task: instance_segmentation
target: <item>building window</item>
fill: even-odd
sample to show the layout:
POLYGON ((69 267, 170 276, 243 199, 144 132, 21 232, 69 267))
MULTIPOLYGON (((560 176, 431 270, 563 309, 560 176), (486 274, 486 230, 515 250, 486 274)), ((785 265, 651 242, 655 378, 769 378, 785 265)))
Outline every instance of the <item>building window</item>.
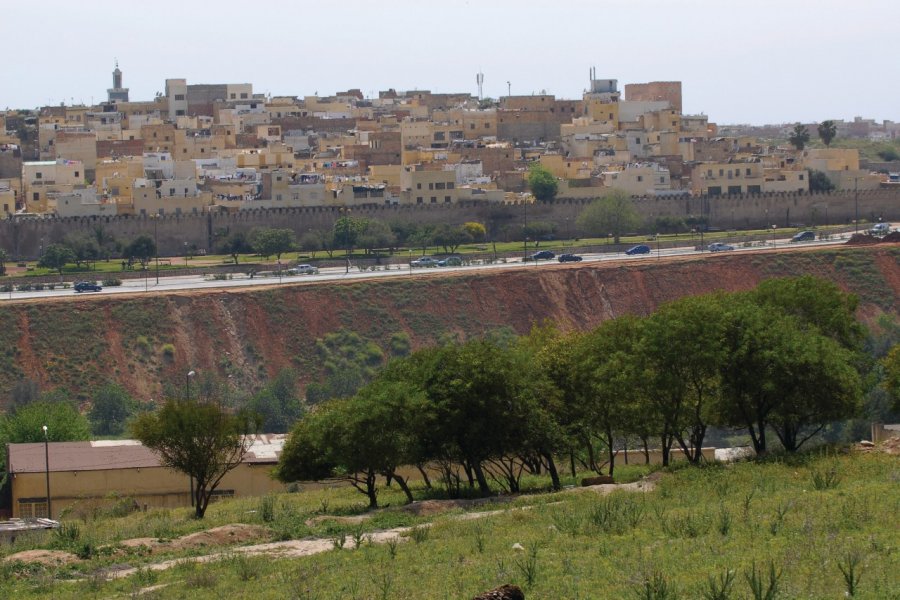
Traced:
POLYGON ((430 199, 431 203, 436 203, 437 201, 437 197, 433 196, 430 199))
POLYGON ((446 188, 446 184, 443 182, 439 182, 435 184, 435 189, 441 190, 446 188))
POLYGON ((474 130, 475 128, 475 123, 470 123, 470 130, 474 130))
POLYGON ((724 169, 719 169, 719 175, 720 177, 724 176, 724 169))
POLYGON ((728 186, 728 194, 731 195, 736 195, 741 193, 741 186, 737 185, 739 186, 728 186))
POLYGON ((184 101, 185 97, 183 94, 175 94, 173 98, 177 101, 184 101))
POLYGON ((643 177, 641 175, 637 176, 637 182, 641 182, 643 181, 643 177))
POLYGON ((431 190, 435 189, 434 188, 434 184, 433 183, 429 183, 428 185, 428 189, 431 190))
POLYGON ((240 96, 241 99, 246 99, 248 98, 248 94, 246 93, 241 93, 240 96))
POLYGON ((19 499, 19 509, 18 513, 20 518, 48 518, 46 497, 43 498, 23 498, 19 499))
POLYGON ((216 489, 211 492, 209 498, 211 503, 221 499, 226 498, 233 498, 235 494, 234 489, 226 489, 224 490, 220 489, 216 489))
POLYGON ((445 196, 444 198, 444 202, 446 203, 450 203, 451 201, 451 196, 445 196))
POLYGON ((750 168, 746 168, 745 172, 746 176, 751 176, 751 170, 750 168))
POLYGON ((422 189, 422 185, 421 183, 417 183, 417 189, 422 189))
POLYGON ((422 204, 423 202, 423 197, 420 196, 416 198, 417 204, 422 204))
POLYGON ((42 179, 42 174, 41 172, 37 172, 35 175, 35 178, 38 179, 42 179))
POLYGON ((453 182, 447 182, 446 187, 448 189, 454 189, 455 185, 455 183, 453 182))
POLYGON ((74 174, 74 175, 77 179, 80 175, 79 176, 79 171, 75 171, 74 174))
POLYGON ((804 175, 802 174, 799 175, 799 180, 803 181, 804 179, 804 175))

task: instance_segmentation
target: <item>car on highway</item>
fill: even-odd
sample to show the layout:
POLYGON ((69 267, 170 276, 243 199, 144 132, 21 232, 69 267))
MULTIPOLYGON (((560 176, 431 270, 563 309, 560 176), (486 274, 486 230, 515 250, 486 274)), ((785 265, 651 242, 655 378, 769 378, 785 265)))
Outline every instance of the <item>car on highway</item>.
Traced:
POLYGON ((875 236, 882 236, 890 233, 890 223, 877 223, 869 230, 869 234, 875 236))
POLYGON ((428 256, 424 256, 410 262, 411 267, 434 267, 438 266, 439 261, 432 257, 428 256))
POLYGON ((735 247, 731 245, 723 243, 714 242, 709 244, 707 248, 710 252, 731 251, 735 250, 735 247))
POLYGON ((651 248, 647 245, 641 244, 631 248, 624 253, 627 255, 642 255, 651 253, 651 248))
POLYGON ((790 240, 792 243, 810 241, 815 241, 815 232, 810 230, 797 232, 790 240))
POLYGON ((555 254, 551 251, 547 250, 541 250, 531 255, 531 260, 537 261, 538 260, 549 260, 555 258, 555 254))
POLYGON ((297 266, 287 270, 289 274, 318 274, 320 270, 316 267, 308 264, 298 264, 297 266))
POLYGON ((79 281, 74 284, 74 291, 77 293, 90 291, 97 292, 102 291, 102 287, 94 282, 83 281, 79 281))
POLYGON ((581 256, 567 253, 568 254, 561 254, 558 258, 559 263, 569 262, 580 262, 584 259, 581 256))
POLYGON ((455 256, 451 256, 438 260, 438 267, 457 266, 462 266, 463 262, 461 257, 455 256))

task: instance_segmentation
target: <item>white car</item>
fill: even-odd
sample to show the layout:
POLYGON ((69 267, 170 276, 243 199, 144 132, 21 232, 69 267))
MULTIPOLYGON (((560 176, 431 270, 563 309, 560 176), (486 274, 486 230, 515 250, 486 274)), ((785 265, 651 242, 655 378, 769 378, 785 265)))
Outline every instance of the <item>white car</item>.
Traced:
POLYGON ((300 264, 295 267, 288 270, 289 273, 294 274, 318 274, 319 272, 318 268, 314 266, 307 264, 300 264))

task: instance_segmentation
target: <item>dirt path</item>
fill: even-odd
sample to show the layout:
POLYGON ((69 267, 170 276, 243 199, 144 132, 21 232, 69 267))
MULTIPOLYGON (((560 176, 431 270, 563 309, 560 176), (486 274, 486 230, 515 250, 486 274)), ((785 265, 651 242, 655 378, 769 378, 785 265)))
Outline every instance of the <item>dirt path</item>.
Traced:
MULTIPOLYGON (((124 578, 135 574, 141 569, 156 571, 163 571, 187 562, 206 563, 224 559, 238 554, 249 556, 267 556, 273 558, 298 558, 330 551, 336 548, 336 540, 329 538, 315 538, 311 539, 292 540, 235 547, 227 550, 206 555, 168 560, 135 568, 127 568, 108 571, 107 576, 112 579, 124 578)), ((593 492, 603 496, 618 490, 637 492, 648 492, 655 489, 655 480, 646 480, 625 484, 607 484, 570 489, 569 493, 593 492)), ((398 527, 366 533, 360 543, 383 544, 393 541, 404 542, 414 527, 398 527)), ((454 516, 453 520, 468 521, 491 517, 513 511, 532 509, 533 504, 515 508, 466 513, 454 516)), ((348 536, 341 548, 352 549, 356 547, 355 541, 348 536)), ((448 501, 448 508, 456 507, 455 501, 448 501)), ((416 527, 430 527, 433 523, 424 523, 416 527)), ((433 503, 438 501, 427 501, 433 503)))

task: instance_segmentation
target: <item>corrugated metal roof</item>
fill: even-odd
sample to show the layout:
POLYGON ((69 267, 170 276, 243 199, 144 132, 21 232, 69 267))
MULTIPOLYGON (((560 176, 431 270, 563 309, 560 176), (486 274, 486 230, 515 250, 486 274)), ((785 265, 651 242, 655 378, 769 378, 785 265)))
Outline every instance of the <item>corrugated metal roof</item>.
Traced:
MULTIPOLYGON (((90 442, 49 442, 49 471, 93 471, 98 470, 159 467, 160 463, 156 454, 136 440, 106 440, 90 442)), ((29 473, 44 472, 46 468, 44 443, 26 443, 22 444, 9 444, 8 465, 8 473, 29 473)), ((244 463, 257 464, 276 464, 287 436, 283 434, 261 434, 252 437, 250 448, 244 459, 244 463)))

